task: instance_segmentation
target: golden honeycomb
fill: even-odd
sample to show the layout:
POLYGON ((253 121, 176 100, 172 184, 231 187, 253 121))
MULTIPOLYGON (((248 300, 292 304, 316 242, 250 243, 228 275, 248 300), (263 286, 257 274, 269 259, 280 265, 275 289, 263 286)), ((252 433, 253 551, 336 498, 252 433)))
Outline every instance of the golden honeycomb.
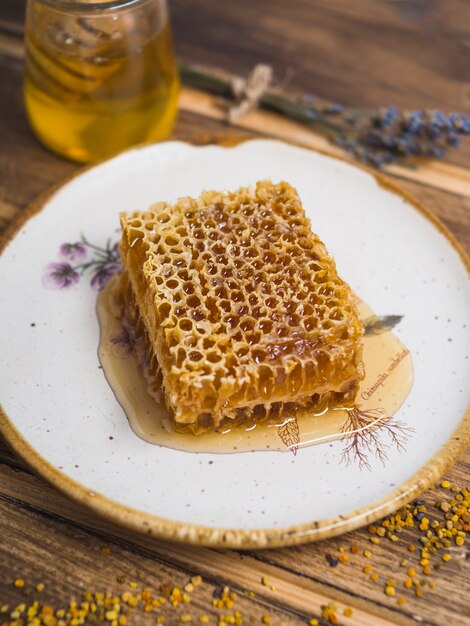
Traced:
POLYGON ((352 404, 362 377, 362 325, 358 318, 349 286, 338 277, 334 261, 317 235, 313 234, 296 190, 286 182, 276 184, 261 180, 254 188, 248 187, 232 192, 205 191, 198 199, 182 198, 174 204, 157 203, 147 211, 121 214, 122 234, 120 249, 124 270, 121 282, 126 314, 144 335, 148 357, 144 371, 155 393, 162 389, 166 404, 176 425, 189 425, 193 431, 218 428, 228 422, 254 421, 280 418, 286 412, 301 408, 315 411, 352 404))

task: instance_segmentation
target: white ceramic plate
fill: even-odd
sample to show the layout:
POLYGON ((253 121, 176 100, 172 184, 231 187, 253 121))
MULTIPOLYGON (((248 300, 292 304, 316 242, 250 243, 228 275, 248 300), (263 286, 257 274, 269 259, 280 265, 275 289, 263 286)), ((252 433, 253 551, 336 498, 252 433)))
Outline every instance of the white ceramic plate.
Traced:
MULTIPOLYGON (((55 485, 97 512, 127 526, 169 538, 212 545, 258 547, 298 543, 343 532, 380 517, 430 484, 455 458, 469 437, 470 323, 470 293, 468 261, 446 230, 425 211, 363 170, 328 156, 277 142, 256 140, 231 148, 199 147, 173 142, 135 149, 82 173, 51 194, 5 246, 0 262, 1 321, 0 380, 3 411, 0 419, 4 435, 20 454, 55 485), (101 246, 118 240, 118 212, 144 209, 157 200, 173 200, 182 195, 198 195, 204 188, 233 189, 262 179, 287 180, 297 188, 314 226, 337 261, 339 273, 377 313, 404 315, 394 332, 412 353, 416 383, 396 417, 416 431, 402 451, 388 446, 386 463, 371 454, 370 469, 342 462, 342 441, 301 449, 296 456, 283 452, 259 452, 223 455, 182 452, 145 443, 131 431, 124 415, 104 377, 97 358, 98 326, 95 312, 96 292, 90 285, 93 267, 77 283, 75 273, 61 279, 58 263, 80 264, 82 249, 60 246, 78 240, 82 232, 90 243, 101 246), (72 282, 66 289, 46 289, 63 285, 72 282)), ((104 268, 94 279, 95 288, 106 278, 104 268)))

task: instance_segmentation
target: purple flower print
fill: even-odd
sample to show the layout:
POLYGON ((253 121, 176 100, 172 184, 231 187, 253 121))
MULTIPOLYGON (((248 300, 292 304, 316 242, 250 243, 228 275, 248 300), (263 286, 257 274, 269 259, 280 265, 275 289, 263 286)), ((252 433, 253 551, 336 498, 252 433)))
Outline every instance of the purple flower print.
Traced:
POLYGON ((118 243, 113 243, 109 238, 104 246, 100 246, 90 243, 82 233, 80 241, 73 243, 65 243, 60 245, 58 255, 61 262, 51 263, 44 268, 43 284, 47 287, 59 289, 67 288, 79 281, 82 275, 91 275, 90 285, 95 289, 101 290, 112 276, 121 270, 118 243))
POLYGON ((79 281, 79 275, 69 263, 49 263, 44 269, 43 283, 45 287, 55 289, 65 289, 69 288, 79 281))
POLYGON ((120 271, 121 267, 118 263, 111 263, 109 264, 101 265, 94 274, 90 282, 92 288, 99 290, 103 288, 110 279, 110 278, 116 274, 120 271))
POLYGON ((78 242, 79 243, 65 243, 60 246, 59 254, 64 260, 73 261, 83 260, 86 256, 87 250, 86 246, 82 243, 78 242))

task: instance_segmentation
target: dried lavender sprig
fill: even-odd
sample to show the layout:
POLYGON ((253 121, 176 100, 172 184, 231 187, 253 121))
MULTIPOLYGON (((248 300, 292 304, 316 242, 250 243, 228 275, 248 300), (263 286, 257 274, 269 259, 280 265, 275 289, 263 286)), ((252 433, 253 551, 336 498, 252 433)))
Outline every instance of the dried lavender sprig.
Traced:
MULTIPOLYGON (((468 116, 458 113, 446 114, 437 110, 400 111, 395 107, 389 107, 378 111, 373 111, 350 108, 309 95, 298 98, 274 91, 266 91, 260 98, 259 105, 311 126, 358 159, 372 166, 379 168, 388 163, 405 160, 410 157, 442 158, 449 147, 459 147, 461 136, 470 134, 470 120, 468 116)), ((233 92, 230 78, 210 73, 205 70, 182 64, 180 70, 183 81, 187 84, 227 98, 233 98, 233 92)))
POLYGON ((352 130, 346 127, 342 137, 353 139, 356 143, 348 147, 352 151, 359 151, 358 157, 375 166, 403 159, 410 156, 421 157, 442 158, 448 147, 456 147, 460 144, 461 136, 470 134, 470 119, 466 115, 458 113, 446 114, 440 111, 432 110, 425 110, 406 112, 402 112, 394 107, 389 107, 360 121, 352 130))

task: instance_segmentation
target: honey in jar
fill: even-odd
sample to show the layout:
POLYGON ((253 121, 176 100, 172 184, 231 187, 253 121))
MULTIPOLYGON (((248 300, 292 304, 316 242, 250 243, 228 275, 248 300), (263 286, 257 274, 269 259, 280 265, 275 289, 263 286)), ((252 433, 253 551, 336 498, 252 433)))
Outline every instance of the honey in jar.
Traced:
POLYGON ((26 25, 26 66, 24 92, 27 113, 32 129, 44 145, 63 156, 84 163, 102 159, 139 143, 162 140, 170 133, 176 117, 179 83, 173 50, 166 0, 105 0, 90 2, 86 0, 28 0, 26 25))

